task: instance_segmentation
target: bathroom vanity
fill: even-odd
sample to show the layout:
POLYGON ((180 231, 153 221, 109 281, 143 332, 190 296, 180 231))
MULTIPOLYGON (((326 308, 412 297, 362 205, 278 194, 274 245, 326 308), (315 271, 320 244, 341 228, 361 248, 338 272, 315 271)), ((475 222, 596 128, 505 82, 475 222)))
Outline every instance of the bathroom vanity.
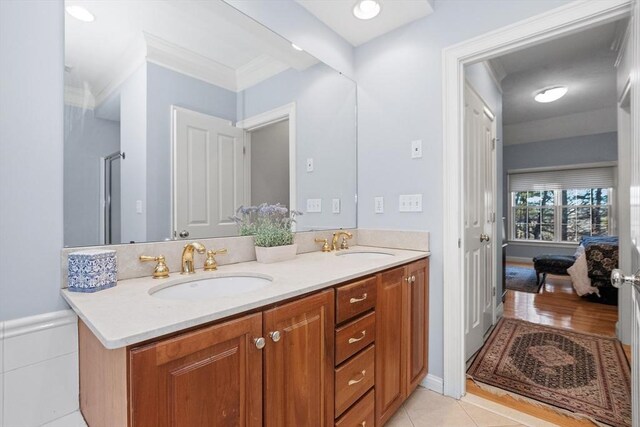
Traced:
POLYGON ((428 252, 384 249, 387 257, 366 256, 371 247, 342 256, 316 252, 299 255, 296 260, 269 265, 252 262, 223 266, 215 273, 196 272, 198 279, 236 274, 260 274, 274 278, 264 289, 235 297, 220 298, 216 301, 175 301, 153 297, 153 292, 171 285, 148 278, 121 281, 115 288, 91 295, 62 292, 79 315, 80 401, 81 410, 89 426, 227 426, 364 426, 383 425, 393 414, 427 374, 428 332, 428 252), (130 317, 120 318, 108 310, 117 306, 119 313, 132 308, 130 317), (208 305, 210 313, 202 317, 201 309, 208 305), (152 319, 163 319, 153 331, 152 319), (156 313, 148 318, 146 311, 156 313))

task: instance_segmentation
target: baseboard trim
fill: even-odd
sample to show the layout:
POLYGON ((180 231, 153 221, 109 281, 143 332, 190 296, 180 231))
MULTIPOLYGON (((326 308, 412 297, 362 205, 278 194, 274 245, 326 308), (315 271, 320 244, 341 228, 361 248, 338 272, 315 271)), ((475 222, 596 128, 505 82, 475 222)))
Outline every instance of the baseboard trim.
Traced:
POLYGON ((77 317, 73 310, 60 310, 62 311, 50 312, 32 316, 9 320, 4 322, 4 339, 15 337, 49 329, 77 322, 77 317))
POLYGON ((498 319, 504 315, 504 303, 501 302, 496 308, 496 318, 498 319))
POLYGON ((443 379, 432 374, 428 374, 421 384, 426 388, 440 394, 444 394, 444 386, 443 379))
POLYGON ((506 258, 507 262, 513 262, 526 263, 533 264, 533 260, 532 258, 524 257, 517 257, 507 256, 506 258))

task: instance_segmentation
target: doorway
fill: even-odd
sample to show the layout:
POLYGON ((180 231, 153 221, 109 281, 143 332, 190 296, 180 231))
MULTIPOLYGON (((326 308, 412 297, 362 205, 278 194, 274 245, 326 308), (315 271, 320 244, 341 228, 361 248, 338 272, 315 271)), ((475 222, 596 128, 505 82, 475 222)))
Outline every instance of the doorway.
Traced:
MULTIPOLYGON (((445 209, 444 240, 444 311, 451 313, 464 313, 465 307, 464 282, 464 261, 463 222, 460 213, 464 211, 464 178, 461 166, 465 157, 462 135, 462 110, 464 65, 480 61, 567 34, 629 15, 632 2, 620 0, 612 2, 592 2, 577 4, 573 3, 530 19, 519 25, 512 26, 446 49, 443 53, 444 98, 444 167, 448 172, 444 178, 445 209)), ((463 316, 447 316, 444 320, 444 393, 459 399, 465 392, 464 325, 463 316)))

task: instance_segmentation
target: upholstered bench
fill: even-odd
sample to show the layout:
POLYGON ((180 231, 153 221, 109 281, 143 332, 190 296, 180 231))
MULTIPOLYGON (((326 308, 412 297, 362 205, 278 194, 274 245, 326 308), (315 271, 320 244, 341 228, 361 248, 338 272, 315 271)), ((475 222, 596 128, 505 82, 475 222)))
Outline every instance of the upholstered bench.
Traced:
POLYGON ((536 272, 537 282, 539 284, 543 284, 546 279, 546 274, 564 275, 568 275, 567 269, 571 267, 575 262, 575 257, 571 256, 544 254, 533 258, 534 268, 536 272), (539 277, 542 273, 542 279, 539 277))

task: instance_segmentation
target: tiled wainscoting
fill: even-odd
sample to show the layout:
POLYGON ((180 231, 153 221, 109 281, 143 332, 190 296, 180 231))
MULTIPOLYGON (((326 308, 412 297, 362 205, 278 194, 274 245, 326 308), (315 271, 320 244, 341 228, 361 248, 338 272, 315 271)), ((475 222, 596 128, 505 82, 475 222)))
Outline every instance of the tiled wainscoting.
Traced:
POLYGON ((77 317, 70 309, 29 317, 0 322, 0 427, 22 427, 39 426, 62 419, 78 410, 78 399, 79 389, 78 366, 77 317))

